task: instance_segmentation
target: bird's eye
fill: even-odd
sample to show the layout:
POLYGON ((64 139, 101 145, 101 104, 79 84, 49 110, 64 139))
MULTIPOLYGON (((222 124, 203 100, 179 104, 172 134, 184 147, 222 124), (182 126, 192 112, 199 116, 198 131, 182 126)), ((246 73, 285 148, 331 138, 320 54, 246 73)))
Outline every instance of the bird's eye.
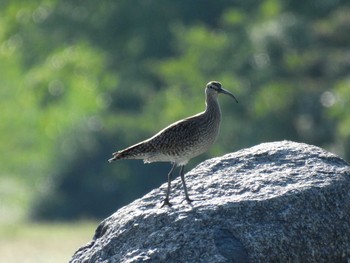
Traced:
POLYGON ((217 82, 211 82, 207 84, 207 88, 210 89, 212 89, 216 91, 220 90, 221 86, 221 84, 217 82))

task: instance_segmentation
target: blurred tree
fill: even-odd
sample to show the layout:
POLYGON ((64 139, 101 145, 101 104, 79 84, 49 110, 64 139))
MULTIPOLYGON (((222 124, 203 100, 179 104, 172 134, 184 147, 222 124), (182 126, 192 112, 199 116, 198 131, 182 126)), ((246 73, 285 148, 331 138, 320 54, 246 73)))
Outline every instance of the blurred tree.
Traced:
MULTIPOLYGON (((61 1, 50 7, 45 23, 40 25, 41 32, 52 35, 51 41, 69 46, 73 46, 80 50, 84 47, 94 50, 90 57, 100 59, 97 63, 93 61, 85 61, 95 67, 89 71, 93 83, 99 86, 91 96, 97 96, 96 100, 79 96, 76 101, 82 100, 86 103, 102 101, 106 108, 92 107, 95 111, 88 114, 88 109, 78 103, 79 107, 86 115, 76 115, 80 120, 69 121, 70 125, 62 129, 63 133, 55 135, 57 146, 50 179, 33 208, 32 213, 34 218, 67 219, 84 216, 93 216, 104 217, 118 207, 146 192, 164 180, 168 167, 164 165, 151 166, 144 168, 141 162, 122 164, 106 167, 106 160, 113 151, 151 135, 155 130, 155 122, 159 129, 171 121, 164 119, 164 123, 144 114, 146 102, 154 101, 153 98, 160 88, 159 82, 149 67, 152 60, 173 54, 171 29, 173 24, 182 23, 192 23, 206 17, 208 26, 214 26, 226 4, 222 0, 220 5, 209 3, 210 9, 195 2, 190 4, 168 1, 160 3, 155 1, 140 2, 130 1, 115 2, 111 1, 105 2, 97 7, 95 2, 84 2, 83 8, 78 2, 61 1), (98 130, 88 130, 92 123, 93 129, 97 124, 98 130), (111 72, 115 72, 118 77, 114 79, 111 72), (128 185, 134 191, 125 191, 128 185), (196 5, 198 12, 191 14, 196 5), (102 84, 100 78, 108 80, 102 84), (100 72, 95 68, 100 68, 100 72)), ((31 53, 23 59, 29 65, 37 63, 31 53)), ((46 55, 56 59, 54 48, 46 55)), ((70 82, 67 88, 76 84, 70 82)), ((49 105, 54 102, 46 99, 49 105)), ((77 70, 66 68, 72 72, 77 70)), ((49 74, 43 75, 50 79, 49 74)), ((76 85, 85 85, 83 82, 76 85)))
POLYGON ((112 152, 146 138, 172 122, 204 109, 204 85, 211 79, 219 80, 238 97, 239 105, 235 104, 227 98, 220 98, 224 116, 220 137, 213 150, 193 162, 265 141, 287 139, 306 142, 328 148, 350 159, 349 102, 349 64, 348 48, 350 40, 349 18, 350 4, 346 0, 332 1, 325 0, 300 2, 271 0, 207 1, 125 1, 105 1, 99 4, 93 1, 41 0, 32 1, 14 0, 0 3, 0 74, 2 115, 1 134, 4 139, 0 176, 15 176, 31 185, 36 198, 32 208, 32 217, 38 219, 73 219, 81 217, 103 217, 165 181, 168 164, 143 165, 141 161, 124 161, 108 167, 106 161, 112 152))

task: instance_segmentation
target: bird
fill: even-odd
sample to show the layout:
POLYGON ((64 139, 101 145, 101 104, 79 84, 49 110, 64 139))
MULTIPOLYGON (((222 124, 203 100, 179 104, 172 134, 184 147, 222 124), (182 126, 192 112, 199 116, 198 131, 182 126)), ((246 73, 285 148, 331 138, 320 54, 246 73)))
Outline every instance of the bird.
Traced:
POLYGON ((238 103, 236 97, 230 92, 222 87, 221 83, 217 81, 210 81, 205 88, 205 102, 206 106, 204 111, 190 117, 178 121, 168 126, 160 131, 150 138, 140 142, 122 150, 114 152, 109 160, 110 163, 117 160, 128 159, 142 159, 144 163, 159 162, 168 162, 172 163, 172 167, 168 174, 168 179, 166 195, 161 207, 166 206, 173 206, 169 199, 171 188, 171 183, 174 170, 178 167, 185 195, 185 199, 189 204, 193 201, 189 196, 185 181, 184 173, 184 169, 189 160, 207 151, 213 144, 218 136, 221 120, 221 111, 218 99, 218 94, 224 94, 230 96, 238 103))

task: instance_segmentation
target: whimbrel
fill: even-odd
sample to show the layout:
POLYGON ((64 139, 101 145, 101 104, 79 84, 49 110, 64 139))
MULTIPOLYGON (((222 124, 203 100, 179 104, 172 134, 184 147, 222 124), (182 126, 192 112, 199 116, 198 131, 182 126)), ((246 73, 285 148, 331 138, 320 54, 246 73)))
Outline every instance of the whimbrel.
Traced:
POLYGON ((113 153, 113 157, 107 161, 111 162, 120 159, 143 159, 145 163, 156 162, 171 162, 173 165, 168 175, 168 185, 166 195, 162 207, 165 205, 171 206, 169 199, 172 176, 176 167, 180 166, 180 174, 185 194, 185 198, 188 203, 192 202, 188 194, 184 176, 184 168, 189 160, 207 151, 214 142, 218 134, 221 120, 221 110, 217 99, 219 92, 228 95, 238 102, 234 95, 223 88, 220 82, 212 81, 207 84, 205 89, 206 99, 206 108, 203 112, 176 122, 163 129, 152 137, 129 147, 123 150, 113 153))

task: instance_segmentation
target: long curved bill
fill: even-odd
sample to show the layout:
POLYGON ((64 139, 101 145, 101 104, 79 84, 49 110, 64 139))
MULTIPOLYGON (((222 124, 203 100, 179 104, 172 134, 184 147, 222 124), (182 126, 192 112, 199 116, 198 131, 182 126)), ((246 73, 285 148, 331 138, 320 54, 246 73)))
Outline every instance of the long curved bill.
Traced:
POLYGON ((219 93, 221 93, 231 96, 238 104, 238 101, 232 93, 225 89, 221 88, 220 87, 219 93))

